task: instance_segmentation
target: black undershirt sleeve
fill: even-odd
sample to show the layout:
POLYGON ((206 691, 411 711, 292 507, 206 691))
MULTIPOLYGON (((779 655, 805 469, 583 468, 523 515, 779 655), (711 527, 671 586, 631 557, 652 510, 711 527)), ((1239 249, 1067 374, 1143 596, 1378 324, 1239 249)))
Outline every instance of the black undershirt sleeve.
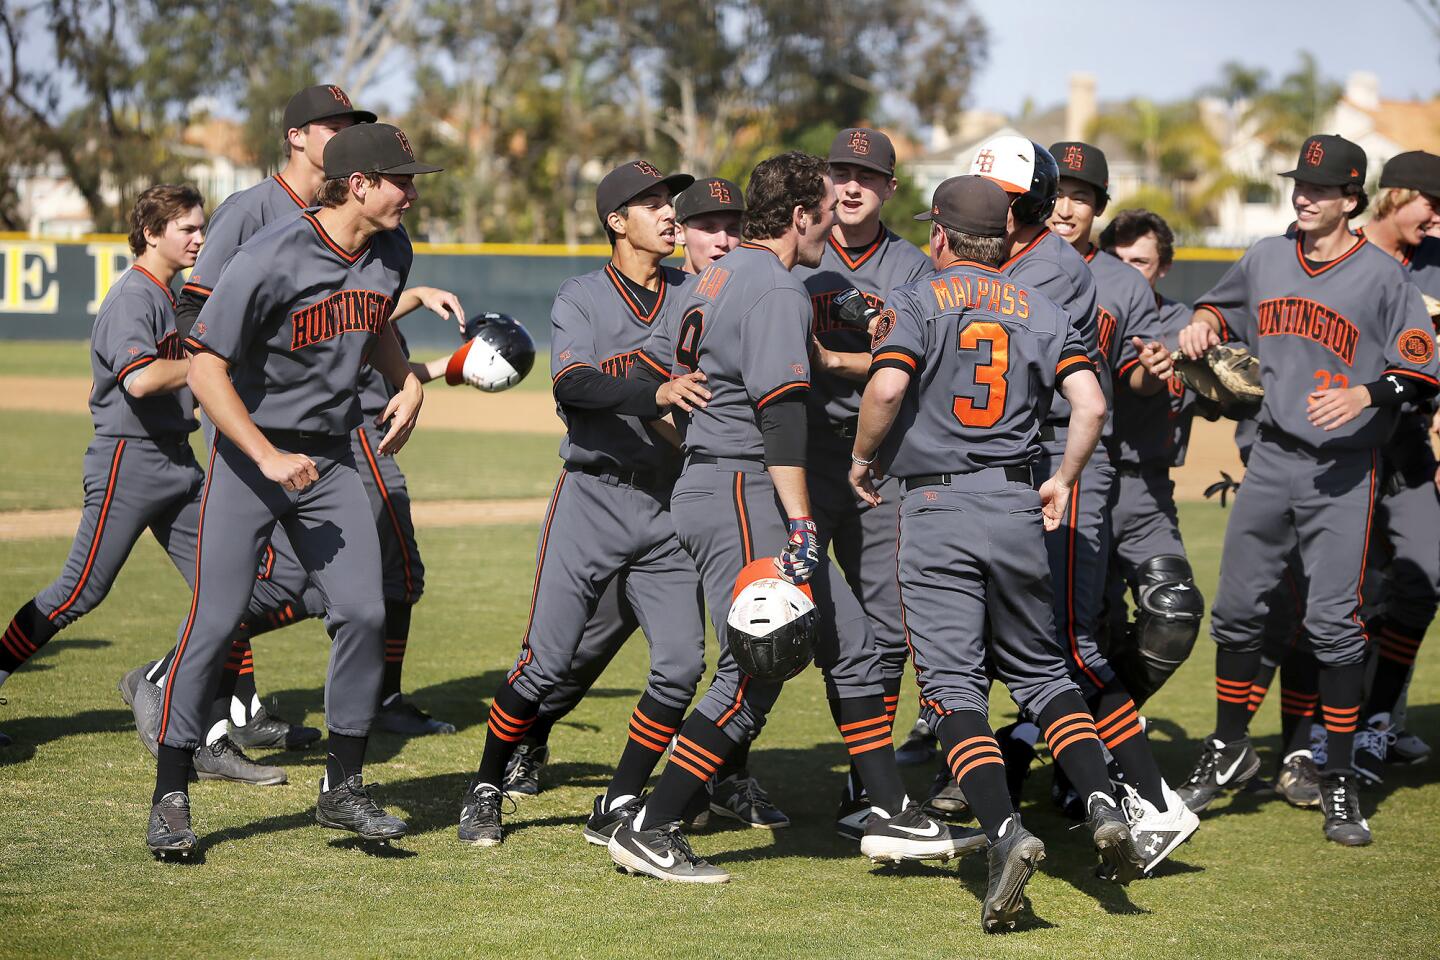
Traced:
POLYGON ((1387 373, 1377 380, 1365 385, 1370 397, 1371 405, 1377 407, 1393 407, 1408 403, 1421 403, 1436 395, 1437 387, 1433 382, 1395 374, 1387 373))
POLYGON ((797 391, 792 395, 778 399, 767 404, 759 410, 759 424, 765 447, 766 466, 789 466, 804 467, 806 463, 807 433, 807 409, 805 401, 805 391, 797 391))
POLYGON ((655 396, 655 385, 644 380, 630 380, 613 377, 591 366, 579 366, 564 374, 553 386, 554 397, 561 405, 579 409, 608 411, 623 415, 629 415, 649 420, 658 419, 661 415, 655 396))
POLYGON ((175 314, 176 326, 181 339, 188 337, 195 322, 207 298, 191 290, 182 290, 177 303, 175 314))

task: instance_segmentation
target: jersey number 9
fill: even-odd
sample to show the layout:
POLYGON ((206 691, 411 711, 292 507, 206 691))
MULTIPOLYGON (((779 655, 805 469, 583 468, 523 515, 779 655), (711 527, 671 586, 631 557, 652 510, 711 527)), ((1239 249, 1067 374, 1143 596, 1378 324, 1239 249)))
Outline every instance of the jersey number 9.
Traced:
POLYGON ((985 428, 993 426, 1003 415, 1007 393, 1008 351, 1009 342, 1008 333, 1002 324, 991 321, 973 321, 963 328, 958 335, 958 349, 961 354, 976 354, 974 372, 975 386, 984 390, 985 395, 983 403, 964 396, 954 396, 953 411, 957 420, 966 427, 985 428), (980 355, 988 352, 988 360, 982 363, 980 355))
POLYGON ((677 340, 676 353, 676 362, 691 372, 698 370, 699 364, 698 352, 703 331, 703 310, 693 309, 683 317, 677 340))

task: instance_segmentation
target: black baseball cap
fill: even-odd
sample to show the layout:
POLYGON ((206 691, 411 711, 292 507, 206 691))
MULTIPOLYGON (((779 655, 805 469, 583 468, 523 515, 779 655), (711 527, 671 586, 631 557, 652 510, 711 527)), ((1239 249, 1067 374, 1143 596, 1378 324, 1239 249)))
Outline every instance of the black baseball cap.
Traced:
POLYGON ((976 175, 964 175, 947 179, 936 188, 930 210, 918 214, 913 218, 918 221, 933 221, 945 227, 978 237, 1001 237, 1006 234, 1010 197, 1002 188, 991 179, 976 175))
POLYGON ((674 200, 676 223, 683 223, 697 215, 719 212, 744 213, 744 196, 737 184, 722 178, 706 178, 697 181, 679 193, 674 200))
POLYGON ((1387 161, 1382 169, 1379 186, 1383 188, 1413 189, 1434 197, 1440 197, 1440 156, 1421 151, 1410 151, 1399 154, 1387 161))
POLYGON ((439 173, 443 168, 418 162, 407 136, 399 128, 383 123, 366 123, 343 129, 327 142, 324 154, 324 171, 326 179, 343 179, 356 172, 363 173, 401 175, 439 173))
POLYGON ((378 119, 374 113, 355 109, 349 97, 338 85, 317 85, 302 89, 292 97, 285 108, 283 121, 285 130, 302 128, 315 121, 340 117, 351 117, 357 123, 373 123, 378 119))
POLYGON ((1306 140, 1300 151, 1296 169, 1279 174, 1298 181, 1325 186, 1364 185, 1367 163, 1366 155, 1360 146, 1338 135, 1313 135, 1306 140))
POLYGON ((664 175, 657 167, 644 160, 634 160, 619 165, 606 174, 596 189, 596 210, 603 227, 609 213, 613 212, 631 200, 660 184, 667 186, 673 198, 695 182, 695 178, 687 174, 664 175))
POLYGON ((829 163, 853 164, 880 172, 888 176, 894 176, 896 157, 892 142, 883 132, 868 128, 847 128, 839 132, 833 140, 827 159, 829 163))
POLYGON ((1110 199, 1108 191, 1108 163, 1103 152, 1097 146, 1077 141, 1061 141, 1050 146, 1049 151, 1057 163, 1060 177, 1078 180, 1097 188, 1099 201, 1105 202, 1110 199))

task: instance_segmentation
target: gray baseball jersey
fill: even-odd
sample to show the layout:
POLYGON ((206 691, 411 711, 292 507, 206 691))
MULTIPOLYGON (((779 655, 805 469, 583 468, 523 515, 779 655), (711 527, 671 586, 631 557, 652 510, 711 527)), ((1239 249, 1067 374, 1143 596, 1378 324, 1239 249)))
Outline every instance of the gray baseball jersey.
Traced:
MULTIPOLYGON (((832 302, 836 294, 848 288, 858 289, 872 307, 883 310, 889 290, 931 273, 933 269, 928 257, 911 243, 882 226, 874 241, 859 251, 840 246, 832 234, 826 246, 820 266, 812 268, 797 265, 791 274, 803 282, 811 301, 813 313, 812 333, 826 349, 839 352, 862 353, 869 351, 869 337, 866 332, 843 327, 832 316, 832 302)), ((864 383, 816 370, 808 398, 811 429, 824 429, 824 420, 845 421, 858 416, 864 383)))
MULTIPOLYGON (((1081 255, 1069 244, 1045 228, 1041 233, 1022 249, 1001 265, 1001 271, 1043 294, 1066 311, 1096 363, 1098 376, 1104 376, 1099 359, 1099 337, 1096 316, 1097 294, 1093 275, 1081 255)), ((1062 396, 1054 396, 1046 423, 1057 430, 1064 430, 1069 420, 1069 406, 1062 396)), ((1063 450, 1063 437, 1046 445, 1057 451, 1063 450)))
POLYGON ((92 332, 90 356, 93 380, 89 403, 97 436, 170 438, 187 434, 197 428, 192 401, 188 390, 141 398, 133 397, 125 389, 135 376, 156 360, 182 359, 185 354, 174 321, 175 299, 169 287, 137 264, 120 277, 106 295, 98 311, 92 332))
POLYGON ((1196 305, 1219 318, 1223 337, 1242 339, 1259 358, 1265 395, 1258 418, 1261 430, 1271 427, 1294 439, 1321 450, 1374 448, 1384 442, 1395 422, 1393 408, 1368 408, 1352 421, 1328 432, 1309 423, 1306 398, 1313 390, 1366 384, 1389 374, 1435 383, 1436 372, 1434 333, 1420 295, 1394 259, 1361 238, 1347 253, 1329 262, 1311 266, 1302 255, 1301 240, 1275 236, 1256 243, 1196 305))
POLYGON ((195 265, 183 289, 204 297, 211 294, 223 270, 237 250, 262 228, 280 219, 292 217, 305 209, 306 204, 289 186, 280 175, 277 174, 254 186, 232 194, 216 208, 206 225, 205 240, 195 265))
POLYGON ((1440 299, 1440 238, 1427 237, 1418 245, 1409 252, 1403 261, 1409 278, 1423 293, 1440 299))
MULTIPOLYGON (((1172 376, 1164 390, 1149 396, 1141 396, 1129 390, 1118 393, 1114 402, 1114 429, 1111 443, 1112 459, 1126 465, 1153 464, 1169 466, 1183 465, 1190 432, 1194 407, 1194 394, 1186 389, 1177 377, 1172 376)), ((1150 339, 1158 340, 1171 350, 1177 348, 1179 331, 1189 324, 1193 311, 1186 304, 1155 294, 1159 315, 1158 330, 1150 339)))
MULTIPOLYGON (((654 328, 677 304, 688 278, 679 270, 661 266, 659 297, 652 310, 647 310, 626 287, 625 281, 611 264, 604 268, 566 281, 557 293, 552 309, 551 371, 554 384, 581 367, 596 368, 609 375, 624 378, 654 328)), ((605 410, 589 410, 562 406, 560 411, 568 431, 559 451, 562 459, 577 466, 602 466, 622 470, 658 470, 673 462, 673 450, 636 417, 605 410)))
POLYGON ((385 325, 407 278, 413 253, 404 228, 378 233, 358 252, 345 251, 329 237, 312 209, 298 217, 277 222, 261 230, 232 257, 186 342, 189 349, 210 351, 229 361, 235 387, 256 425, 263 429, 296 430, 332 435, 346 434, 361 424, 362 417, 357 392, 359 372, 385 325))
POLYGON ((882 453, 885 472, 899 477, 968 473, 989 467, 1028 466, 1040 455, 1041 411, 1048 410, 1058 381, 1075 370, 1095 370, 1088 347, 1066 313, 1034 288, 978 264, 960 263, 891 292, 889 304, 878 320, 874 336, 872 370, 893 367, 911 374, 912 379, 882 453))
MULTIPOLYGON (((1100 377, 1113 411, 1116 396, 1130 391, 1116 387, 1129 374, 1140 360, 1131 338, 1137 337, 1146 342, 1158 338, 1160 322, 1154 293, 1139 272, 1113 255, 1093 247, 1083 258, 1090 267, 1095 281, 1097 301, 1096 316, 1098 351, 1104 359, 1100 377)), ((1107 426, 1107 433, 1113 424, 1113 416, 1107 426)))

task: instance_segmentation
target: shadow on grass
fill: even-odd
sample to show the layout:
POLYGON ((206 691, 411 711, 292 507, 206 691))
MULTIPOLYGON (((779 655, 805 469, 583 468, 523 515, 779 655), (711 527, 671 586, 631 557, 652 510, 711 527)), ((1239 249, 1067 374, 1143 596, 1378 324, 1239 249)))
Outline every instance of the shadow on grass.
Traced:
POLYGON ((0 766, 20 764, 33 758, 38 747, 69 737, 100 733, 134 732, 132 714, 127 710, 104 709, 87 711, 61 716, 31 716, 0 722, 0 727, 13 741, 11 746, 0 748, 0 766))
POLYGON ((78 651, 102 649, 113 645, 113 641, 106 639, 57 637, 54 641, 47 643, 28 659, 20 669, 26 673, 36 673, 48 671, 55 668, 56 664, 47 662, 71 651, 78 651))

